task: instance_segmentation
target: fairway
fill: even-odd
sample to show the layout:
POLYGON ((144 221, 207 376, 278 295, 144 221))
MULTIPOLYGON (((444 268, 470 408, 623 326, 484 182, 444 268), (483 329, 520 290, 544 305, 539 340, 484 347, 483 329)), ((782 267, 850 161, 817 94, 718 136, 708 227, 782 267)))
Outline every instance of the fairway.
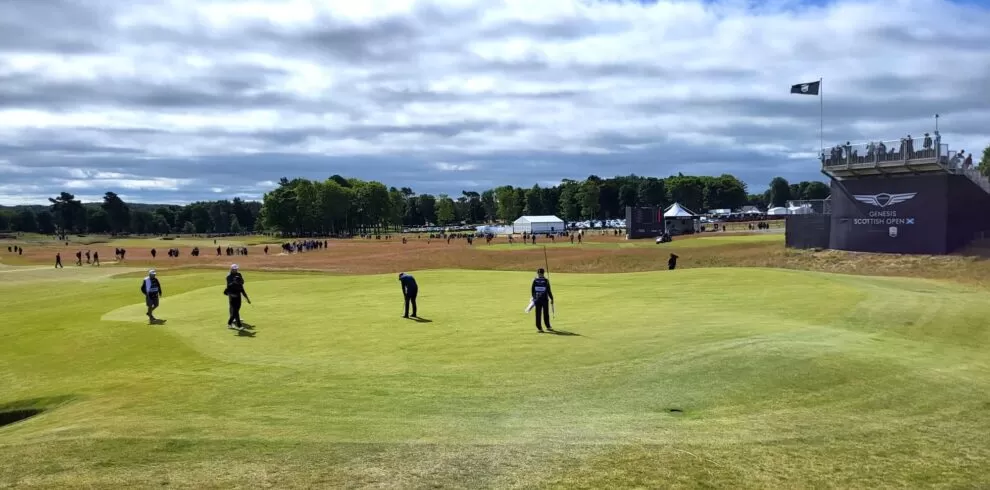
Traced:
POLYGON ((130 487, 437 487, 460 488, 549 487, 570 488, 706 486, 741 488, 840 486, 988 485, 990 416, 989 309, 984 291, 929 280, 862 277, 766 269, 702 269, 626 274, 553 274, 558 335, 539 335, 524 312, 531 273, 457 270, 413 272, 420 284, 420 322, 401 319, 402 299, 396 275, 340 276, 244 272, 253 303, 241 312, 257 333, 252 338, 227 330, 222 272, 179 270, 159 273, 166 294, 157 313, 167 325, 148 326, 138 290, 141 275, 122 268, 51 269, 6 267, 0 271, 0 297, 5 321, 0 326, 0 410, 47 408, 38 416, 0 428, 0 485, 130 487))

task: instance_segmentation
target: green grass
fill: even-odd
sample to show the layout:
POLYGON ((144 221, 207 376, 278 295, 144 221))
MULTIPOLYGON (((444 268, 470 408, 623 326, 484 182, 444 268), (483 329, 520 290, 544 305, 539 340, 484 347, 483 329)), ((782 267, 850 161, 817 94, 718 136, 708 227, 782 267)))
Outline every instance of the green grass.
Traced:
POLYGON ((519 250, 527 247, 546 248, 583 247, 592 248, 669 248, 673 249, 713 247, 746 244, 757 244, 778 243, 783 244, 785 235, 778 233, 772 233, 756 235, 718 235, 713 233, 709 236, 677 238, 670 242, 661 244, 656 244, 654 239, 643 239, 615 242, 600 242, 590 241, 570 243, 569 239, 562 238, 552 242, 544 238, 538 239, 536 244, 524 243, 520 240, 512 244, 507 243, 503 237, 491 245, 485 245, 483 241, 479 243, 479 250, 506 251, 519 250))
POLYGON ((420 313, 433 323, 401 320, 401 295, 394 275, 354 277, 245 273, 254 304, 244 306, 244 319, 256 326, 256 337, 240 337, 227 329, 221 272, 184 271, 160 276, 166 293, 159 311, 167 326, 146 326, 138 291, 140 274, 114 278, 107 269, 80 271, 0 268, 0 411, 29 407, 50 408, 41 415, 0 429, 0 484, 49 487, 353 487, 550 488, 661 487, 785 488, 949 485, 978 487, 990 485, 990 401, 990 332, 986 292, 933 281, 860 277, 760 269, 696 269, 671 272, 552 277, 558 298, 556 327, 578 335, 536 335, 531 315, 524 315, 530 273, 435 271, 415 273, 421 285, 420 313))

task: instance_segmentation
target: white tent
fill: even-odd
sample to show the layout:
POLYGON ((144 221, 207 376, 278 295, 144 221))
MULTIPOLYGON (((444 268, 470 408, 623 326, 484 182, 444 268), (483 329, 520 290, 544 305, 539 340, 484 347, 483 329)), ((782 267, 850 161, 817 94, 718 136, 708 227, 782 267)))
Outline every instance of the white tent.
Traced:
POLYGON ((788 214, 788 209, 784 207, 773 207, 768 210, 767 214, 770 215, 784 215, 788 214))
POLYGON ((664 218, 687 218, 696 217, 696 214, 688 210, 678 203, 674 203, 667 208, 664 212, 664 218))
POLYGON ((514 233, 546 233, 561 232, 565 230, 564 221, 556 216, 522 216, 513 222, 512 228, 514 233))
POLYGON ((678 235, 688 233, 694 233, 698 231, 700 226, 700 217, 678 203, 674 203, 663 212, 665 228, 671 235, 678 235))

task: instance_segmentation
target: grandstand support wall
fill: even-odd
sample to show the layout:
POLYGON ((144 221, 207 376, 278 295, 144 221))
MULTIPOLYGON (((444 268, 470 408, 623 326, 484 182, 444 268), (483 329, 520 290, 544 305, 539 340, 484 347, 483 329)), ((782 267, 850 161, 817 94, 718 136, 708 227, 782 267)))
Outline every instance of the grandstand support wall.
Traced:
POLYGON ((785 244, 788 248, 809 249, 829 249, 830 241, 831 216, 827 214, 794 214, 785 216, 785 244))
POLYGON ((990 196, 975 182, 963 175, 944 173, 929 173, 913 176, 870 176, 832 181, 831 188, 832 213, 829 248, 852 251, 888 253, 940 255, 950 253, 969 243, 977 233, 990 228, 990 219, 987 211, 990 207, 990 196))

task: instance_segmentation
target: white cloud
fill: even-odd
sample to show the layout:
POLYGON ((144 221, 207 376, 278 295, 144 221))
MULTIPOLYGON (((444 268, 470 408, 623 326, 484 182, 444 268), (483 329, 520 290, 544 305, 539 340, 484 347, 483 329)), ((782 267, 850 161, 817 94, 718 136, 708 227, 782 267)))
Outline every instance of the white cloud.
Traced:
POLYGON ((812 6, 784 0, 748 8, 738 2, 661 2, 649 5, 614 0, 284 1, 185 0, 69 4, 61 0, 0 3, 0 180, 9 183, 0 201, 30 200, 65 189, 128 189, 136 199, 167 201, 215 197, 216 190, 258 196, 282 176, 324 178, 335 172, 429 192, 460 192, 456 185, 522 184, 621 173, 661 175, 694 169, 737 174, 757 189, 776 174, 793 179, 819 179, 815 154, 819 145, 818 99, 789 95, 789 84, 824 78, 826 145, 837 141, 896 138, 933 129, 932 114, 941 113, 943 140, 956 148, 984 148, 990 116, 990 29, 990 8, 936 0, 854 1, 812 6))
POLYGON ((433 164, 437 170, 449 172, 461 172, 466 171, 478 169, 478 165, 473 163, 457 163, 437 162, 433 164))

